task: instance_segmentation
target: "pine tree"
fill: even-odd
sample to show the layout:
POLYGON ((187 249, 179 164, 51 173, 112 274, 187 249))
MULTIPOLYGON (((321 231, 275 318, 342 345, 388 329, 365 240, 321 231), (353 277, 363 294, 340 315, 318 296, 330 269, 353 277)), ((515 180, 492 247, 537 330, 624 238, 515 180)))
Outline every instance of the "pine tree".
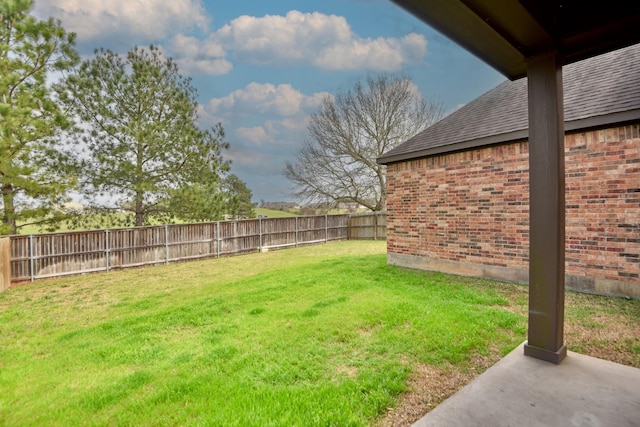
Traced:
POLYGON ((203 219, 213 219, 221 213, 219 190, 221 177, 230 164, 222 158, 222 151, 228 147, 221 124, 210 130, 202 130, 197 127, 197 111, 196 92, 189 79, 181 76, 175 61, 165 58, 157 47, 152 46, 147 49, 135 47, 123 56, 108 50, 96 50, 94 58, 84 61, 60 88, 69 107, 85 123, 82 138, 87 148, 83 169, 83 192, 95 207, 114 210, 123 208, 134 214, 136 227, 148 223, 153 217, 165 222, 174 216, 203 219), (207 210, 201 208, 211 202, 207 210))
POLYGON ((54 223, 59 219, 62 205, 68 191, 74 185, 74 177, 70 159, 59 148, 59 139, 54 138, 72 124, 55 100, 46 80, 51 72, 64 72, 70 70, 78 59, 74 46, 75 34, 66 33, 60 22, 52 19, 40 21, 29 15, 32 5, 32 0, 0 0, 0 188, 2 195, 0 202, 1 215, 0 234, 15 234, 19 226, 31 223, 54 223))
POLYGON ((252 192, 243 181, 238 178, 234 173, 225 178, 223 185, 226 197, 226 210, 227 214, 236 219, 249 218, 253 218, 256 216, 254 206, 251 201, 252 197, 252 192))

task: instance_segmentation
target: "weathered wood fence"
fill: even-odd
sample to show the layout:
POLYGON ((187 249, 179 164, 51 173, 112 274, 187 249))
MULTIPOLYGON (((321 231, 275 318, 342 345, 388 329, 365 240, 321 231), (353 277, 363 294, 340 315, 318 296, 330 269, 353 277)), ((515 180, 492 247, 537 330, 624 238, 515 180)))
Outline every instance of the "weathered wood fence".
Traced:
POLYGON ((0 291, 8 287, 7 279, 13 283, 44 278, 183 261, 194 259, 225 256, 348 239, 384 239, 386 235, 386 215, 378 213, 356 215, 330 215, 278 218, 263 218, 247 220, 153 226, 145 227, 12 236, 0 240, 0 291))
POLYGON ((386 212, 372 212, 374 213, 369 213, 350 215, 348 222, 348 239, 353 240, 363 239, 368 240, 386 240, 386 212))

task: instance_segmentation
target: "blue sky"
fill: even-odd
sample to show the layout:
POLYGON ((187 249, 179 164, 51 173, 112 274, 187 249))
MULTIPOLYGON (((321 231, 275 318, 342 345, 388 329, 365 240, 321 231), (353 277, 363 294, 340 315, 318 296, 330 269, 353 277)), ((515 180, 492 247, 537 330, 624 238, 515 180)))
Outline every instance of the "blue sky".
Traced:
POLYGON ((306 126, 308 115, 316 111, 322 98, 350 88, 356 80, 382 71, 410 75, 424 97, 441 101, 449 112, 479 96, 504 80, 503 76, 388 0, 62 0, 36 0, 34 14, 41 18, 52 16, 61 20, 67 30, 77 32, 78 51, 85 56, 91 55, 96 47, 104 47, 123 53, 135 46, 157 45, 178 62, 182 74, 191 77, 198 91, 200 125, 207 128, 221 120, 231 147, 224 155, 233 161, 231 172, 239 176, 253 192, 255 202, 293 200, 289 195, 291 186, 282 174, 285 161, 294 159, 298 149, 307 137, 306 126))

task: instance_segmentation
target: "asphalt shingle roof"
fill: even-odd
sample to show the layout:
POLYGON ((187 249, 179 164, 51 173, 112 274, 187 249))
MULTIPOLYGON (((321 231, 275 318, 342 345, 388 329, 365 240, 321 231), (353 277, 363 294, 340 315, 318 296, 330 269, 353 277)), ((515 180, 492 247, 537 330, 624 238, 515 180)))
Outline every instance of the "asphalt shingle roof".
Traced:
MULTIPOLYGON (((501 143, 528 138, 527 78, 514 81, 506 81, 462 107, 410 139, 382 155, 377 162, 385 164, 497 143, 501 143)), ((565 130, 570 131, 596 127, 640 119, 640 43, 565 66, 563 70, 565 130)))

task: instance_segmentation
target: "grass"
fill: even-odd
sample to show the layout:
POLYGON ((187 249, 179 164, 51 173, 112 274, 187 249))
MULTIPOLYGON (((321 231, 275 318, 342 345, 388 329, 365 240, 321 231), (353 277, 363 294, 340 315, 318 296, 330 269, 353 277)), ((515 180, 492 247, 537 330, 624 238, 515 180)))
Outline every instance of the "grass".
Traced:
MULTIPOLYGON (((229 258, 44 281, 0 293, 0 425, 301 425, 368 425, 380 423, 388 407, 400 404, 414 374, 427 365, 446 372, 474 375, 526 339, 526 287, 402 269, 386 265, 384 242, 340 242, 331 244, 229 258)), ((604 345, 614 339, 627 364, 640 364, 640 341, 636 326, 640 317, 640 305, 635 301, 574 295, 567 317, 577 329, 599 328, 600 322, 629 322, 631 335, 599 336, 604 345)), ((579 344, 589 347, 589 339, 579 344)))
MULTIPOLYGON (((45 233, 50 232, 58 232, 92 230, 120 228, 132 227, 135 222, 135 215, 132 213, 119 213, 102 214, 96 213, 86 213, 82 215, 82 219, 79 224, 74 225, 71 220, 64 220, 57 223, 54 229, 47 229, 51 227, 34 224, 23 225, 19 223, 18 234, 24 235, 45 233)), ((151 225, 162 225, 165 223, 156 218, 150 218, 151 225)), ((182 219, 175 218, 171 223, 184 223, 182 219)))
MULTIPOLYGON (((35 224, 21 225, 17 233, 23 235, 34 234, 38 234, 48 232, 58 232, 73 231, 120 228, 129 227, 135 222, 134 214, 130 213, 114 213, 107 215, 90 213, 92 214, 85 214, 83 221, 80 225, 72 226, 70 221, 62 221, 56 226, 55 230, 47 230, 47 227, 43 227, 35 224)), ((255 208, 256 216, 261 215, 265 215, 270 218, 291 217, 297 216, 295 213, 261 208, 255 208)), ((165 223, 156 218, 151 218, 151 225, 162 225, 165 223)), ((185 221, 175 217, 170 223, 177 224, 185 223, 185 221)))
POLYGON ((273 218, 292 217, 299 216, 291 211, 286 211, 278 210, 263 208, 255 208, 256 216, 263 215, 269 218, 273 218))

